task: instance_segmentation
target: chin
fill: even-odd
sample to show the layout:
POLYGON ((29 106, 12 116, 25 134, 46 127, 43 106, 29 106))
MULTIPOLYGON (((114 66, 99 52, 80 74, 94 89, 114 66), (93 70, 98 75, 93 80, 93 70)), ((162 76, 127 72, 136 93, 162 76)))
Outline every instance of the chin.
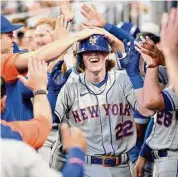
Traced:
POLYGON ((103 68, 97 67, 91 67, 90 70, 92 72, 100 72, 102 69, 103 68))

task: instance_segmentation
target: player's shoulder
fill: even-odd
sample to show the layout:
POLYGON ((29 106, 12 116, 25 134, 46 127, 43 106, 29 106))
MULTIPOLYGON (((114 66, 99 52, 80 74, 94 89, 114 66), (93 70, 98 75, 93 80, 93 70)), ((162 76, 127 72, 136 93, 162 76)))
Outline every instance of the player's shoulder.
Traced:
POLYGON ((118 82, 123 82, 124 80, 128 80, 128 76, 125 70, 122 70, 114 69, 110 71, 109 70, 108 75, 109 77, 113 78, 118 82))

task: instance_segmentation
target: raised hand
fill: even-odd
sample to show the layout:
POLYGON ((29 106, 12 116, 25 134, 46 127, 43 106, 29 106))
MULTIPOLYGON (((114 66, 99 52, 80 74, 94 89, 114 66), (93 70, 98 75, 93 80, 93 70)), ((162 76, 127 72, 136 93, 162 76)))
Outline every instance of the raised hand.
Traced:
POLYGON ((68 23, 69 22, 73 20, 74 16, 74 10, 70 7, 70 3, 69 0, 62 0, 58 3, 60 4, 60 9, 62 14, 64 15, 65 19, 65 21, 66 19, 68 23))
POLYGON ((91 29, 96 29, 102 32, 103 32, 103 33, 105 37, 108 41, 114 53, 117 54, 118 50, 121 50, 119 51, 124 52, 124 45, 122 41, 121 41, 116 37, 104 29, 103 28, 93 27, 88 27, 91 29))
POLYGON ((127 44, 125 40, 124 42, 125 46, 125 50, 127 53, 126 57, 122 59, 119 60, 122 68, 125 68, 129 76, 131 76, 131 77, 136 75, 140 73, 139 70, 139 65, 140 55, 135 49, 134 38, 132 37, 130 41, 130 44, 127 44))
POLYGON ((106 22, 104 18, 103 14, 102 14, 98 12, 93 4, 90 6, 89 6, 85 4, 82 7, 82 8, 81 12, 84 17, 89 21, 85 22, 84 21, 84 25, 88 26, 103 27, 105 27, 103 26, 107 23, 106 22))
MULTIPOLYGON (((163 14, 162 18, 161 27, 161 46, 164 54, 167 55, 167 54, 171 56, 178 56, 178 8, 173 8, 171 11, 169 17, 167 13, 163 14)), ((168 61, 170 57, 167 57, 168 61)))
POLYGON ((30 89, 35 92, 35 91, 40 90, 46 90, 47 88, 47 81, 48 83, 47 76, 47 63, 46 65, 45 61, 37 60, 36 57, 30 57, 28 60, 28 71, 29 75, 27 80, 24 76, 20 75, 18 77, 23 84, 30 89))
POLYGON ((87 28, 83 30, 76 33, 75 32, 75 36, 76 34, 79 41, 82 40, 83 40, 89 37, 94 34, 97 34, 104 35, 104 33, 101 28, 94 29, 96 28, 93 29, 87 28))
POLYGON ((140 53, 144 60, 147 64, 147 68, 153 68, 160 65, 164 65, 164 58, 163 53, 159 50, 151 39, 150 39, 147 35, 145 39, 142 35, 139 42, 135 42, 136 46, 136 50, 140 53))
POLYGON ((66 29, 67 23, 67 21, 65 20, 63 15, 59 16, 58 16, 56 20, 56 23, 54 31, 53 31, 50 33, 53 40, 53 41, 58 40, 60 40, 66 38, 69 34, 67 27, 66 29))
POLYGON ((50 74, 48 84, 48 89, 55 94, 58 95, 58 94, 60 91, 60 90, 67 81, 67 80, 70 75, 72 71, 71 69, 64 73, 62 70, 62 66, 64 62, 63 60, 60 60, 53 68, 52 72, 50 74))

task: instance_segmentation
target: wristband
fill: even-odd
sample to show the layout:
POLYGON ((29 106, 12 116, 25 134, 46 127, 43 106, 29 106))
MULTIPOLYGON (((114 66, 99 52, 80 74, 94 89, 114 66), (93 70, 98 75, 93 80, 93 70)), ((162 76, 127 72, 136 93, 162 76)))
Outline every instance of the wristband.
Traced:
POLYGON ((48 93, 44 90, 38 90, 34 92, 34 96, 42 94, 46 94, 45 95, 48 93))

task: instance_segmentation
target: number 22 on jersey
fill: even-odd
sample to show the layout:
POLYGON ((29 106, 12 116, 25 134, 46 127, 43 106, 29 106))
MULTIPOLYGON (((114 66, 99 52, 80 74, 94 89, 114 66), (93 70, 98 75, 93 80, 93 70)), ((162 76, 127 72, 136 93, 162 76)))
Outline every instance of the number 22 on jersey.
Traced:
POLYGON ((121 138, 133 135, 133 129, 132 131, 133 123, 133 122, 129 120, 125 120, 127 121, 117 124, 115 129, 116 131, 116 140, 120 140, 121 138))

